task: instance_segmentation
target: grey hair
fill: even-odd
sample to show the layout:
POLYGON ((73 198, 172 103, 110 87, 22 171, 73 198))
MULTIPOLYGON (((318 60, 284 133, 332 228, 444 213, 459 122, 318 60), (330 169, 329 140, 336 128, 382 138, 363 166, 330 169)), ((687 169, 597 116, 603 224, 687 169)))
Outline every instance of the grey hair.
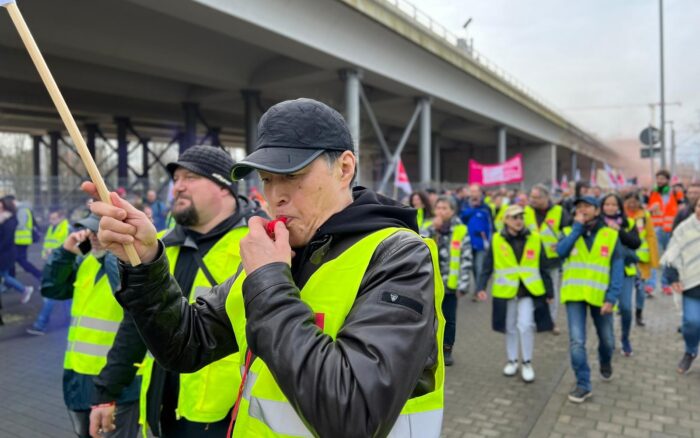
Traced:
POLYGON ((538 191, 543 195, 548 198, 551 198, 551 194, 549 188, 543 184, 537 184, 533 186, 531 190, 533 189, 538 191))
POLYGON ((447 203, 454 212, 457 212, 457 205, 455 200, 452 196, 446 195, 440 195, 437 199, 435 203, 436 205, 441 202, 443 202, 447 203))
MULTIPOLYGON (((332 170, 333 166, 343 153, 345 151, 333 150, 326 150, 322 155, 326 160, 329 167, 332 170)), ((355 169, 354 174, 349 186, 351 189, 355 185, 355 181, 357 176, 357 172, 358 170, 356 165, 355 169)))

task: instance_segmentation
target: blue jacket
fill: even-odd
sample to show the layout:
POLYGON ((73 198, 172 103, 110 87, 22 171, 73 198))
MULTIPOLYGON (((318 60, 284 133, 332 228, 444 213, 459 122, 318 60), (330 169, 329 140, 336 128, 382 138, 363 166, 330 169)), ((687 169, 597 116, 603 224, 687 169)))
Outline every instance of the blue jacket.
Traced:
POLYGON ((487 240, 490 240, 493 228, 493 221, 491 215, 491 210, 489 206, 483 202, 477 206, 472 206, 467 203, 460 213, 460 217, 463 223, 467 225, 471 241, 472 249, 476 251, 482 251, 486 249, 482 235, 483 232, 487 240))
MULTIPOLYGON (((579 237, 583 237, 585 243, 589 250, 593 245, 597 233, 604 225, 601 219, 591 230, 587 230, 584 225, 578 222, 573 222, 572 232, 558 243, 557 248, 557 252, 562 260, 566 259, 573 248, 575 243, 579 237)), ((605 301, 613 304, 617 303, 621 290, 624 279, 624 254, 621 248, 621 244, 619 238, 612 255, 610 274, 610 282, 605 297, 605 301)))

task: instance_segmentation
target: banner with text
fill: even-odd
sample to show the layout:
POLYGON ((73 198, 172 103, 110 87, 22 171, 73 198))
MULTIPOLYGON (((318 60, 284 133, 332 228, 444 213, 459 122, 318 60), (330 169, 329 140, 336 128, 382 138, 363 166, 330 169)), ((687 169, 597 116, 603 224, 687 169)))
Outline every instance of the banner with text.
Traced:
POLYGON ((522 182, 524 177, 522 161, 522 154, 517 154, 512 158, 501 164, 489 165, 479 163, 474 160, 469 160, 469 183, 487 186, 522 182))

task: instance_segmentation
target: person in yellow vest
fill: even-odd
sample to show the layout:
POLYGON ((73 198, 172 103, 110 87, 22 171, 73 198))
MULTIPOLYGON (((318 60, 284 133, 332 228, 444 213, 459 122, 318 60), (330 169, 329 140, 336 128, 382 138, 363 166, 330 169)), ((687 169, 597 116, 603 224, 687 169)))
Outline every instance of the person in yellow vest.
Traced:
POLYGON ((576 377, 576 387, 569 393, 568 398, 571 402, 582 403, 592 395, 592 389, 586 349, 586 313, 590 312, 599 339, 598 354, 601 378, 605 381, 611 380, 613 375, 612 360, 614 341, 612 312, 620 294, 624 277, 624 257, 618 243, 619 239, 617 231, 606 226, 601 216, 600 200, 592 196, 581 196, 575 202, 575 214, 573 226, 564 228, 565 237, 558 243, 557 252, 564 262, 561 292, 561 301, 566 305, 569 334, 569 343, 571 363, 576 377))
POLYGON ((607 226, 617 231, 619 236, 619 243, 618 250, 623 254, 625 262, 625 273, 619 298, 619 311, 621 318, 621 343, 623 355, 627 357, 632 356, 633 352, 629 337, 632 319, 632 296, 637 276, 637 262, 640 260, 636 252, 642 244, 635 222, 627 217, 624 211, 623 202, 619 195, 611 193, 604 196, 601 201, 603 218, 607 226))
POLYGON ((480 275, 477 280, 478 298, 483 301, 487 298, 486 287, 492 275, 494 279, 492 290, 493 301, 492 322, 493 330, 506 334, 506 344, 507 362, 503 371, 504 375, 510 377, 516 375, 519 367, 519 357, 522 357, 521 377, 527 384, 535 380, 535 373, 531 362, 534 348, 535 331, 550 331, 553 327, 547 301, 553 298, 552 283, 546 263, 547 258, 543 248, 541 235, 526 228, 524 222, 524 209, 520 206, 514 205, 507 207, 504 217, 506 228, 494 235, 480 275))
POLYGON ((549 305, 551 317, 554 326, 552 333, 556 335, 561 334, 556 324, 560 299, 561 271, 561 262, 556 251, 556 245, 563 236, 563 227, 570 225, 570 215, 562 206, 554 204, 551 199, 550 191, 545 185, 537 184, 531 189, 529 197, 529 205, 524 208, 524 217, 525 225, 529 230, 540 234, 546 258, 544 267, 548 270, 552 281, 554 296, 549 305))
POLYGON ((433 209, 425 192, 413 192, 409 198, 409 206, 417 210, 417 223, 421 234, 425 234, 427 232, 427 228, 432 224, 433 214, 433 209))
POLYGON ((28 259, 28 248, 34 243, 35 229, 35 219, 31 210, 27 204, 23 202, 17 202, 14 196, 10 196, 16 207, 17 227, 15 231, 16 261, 25 271, 40 281, 41 279, 41 271, 32 264, 28 259))
MULTIPOLYGON (((69 223, 65 216, 65 211, 60 209, 52 211, 49 215, 49 226, 44 237, 44 242, 42 252, 42 259, 47 260, 52 252, 56 249, 62 246, 70 231, 69 223)), ((43 298, 43 302, 42 307, 34 323, 26 330, 28 334, 35 335, 44 335, 51 316, 52 312, 57 300, 53 300, 49 298, 43 298)), ((70 310, 70 303, 64 302, 64 308, 68 313, 70 310)))
POLYGON ((435 209, 435 216, 432 224, 427 231, 427 236, 435 241, 437 245, 440 270, 445 291, 445 295, 442 304, 442 309, 446 322, 443 349, 445 365, 450 367, 454 362, 452 354, 456 336, 456 313, 458 297, 466 295, 469 290, 469 284, 472 272, 473 254, 470 236, 467 226, 463 224, 457 213, 457 205, 453 197, 448 195, 438 197, 435 209))
MULTIPOLYGON (((310 99, 298 99, 273 105, 259 121, 256 150, 234 166, 232 177, 238 180, 257 168, 272 216, 286 221, 269 222, 259 216, 249 219, 249 233, 240 243, 242 263, 238 274, 189 305, 169 273, 162 243, 156 239, 154 227, 130 205, 113 195, 117 206, 96 202, 92 208, 110 216, 102 219, 100 238, 122 260, 127 261, 121 242, 132 242, 142 261, 141 266, 122 265, 124 282, 116 297, 132 315, 151 352, 164 367, 188 372, 240 350, 243 383, 237 399, 233 437, 335 436, 386 436, 417 437, 440 436, 444 399, 444 367, 441 347, 444 321, 440 311, 443 291, 434 243, 419 237, 415 211, 366 189, 352 186, 356 170, 353 140, 342 116, 330 107, 310 99)), ((83 189, 95 197, 94 184, 84 183, 83 189)))
POLYGON ((635 280, 635 322, 637 326, 645 327, 643 312, 647 294, 652 297, 653 288, 647 289, 646 282, 651 276, 651 270, 659 268, 659 254, 658 245, 654 228, 652 223, 650 214, 642 208, 642 203, 638 191, 632 191, 624 195, 624 207, 626 216, 635 222, 641 242, 640 248, 636 251, 638 259, 638 274, 635 280))
MULTIPOLYGON (((239 242, 247 232, 246 222, 249 216, 255 213, 252 202, 237 193, 237 186, 228 179, 234 163, 229 154, 219 148, 210 146, 194 146, 183 152, 175 162, 168 163, 166 167, 173 179, 173 200, 172 215, 177 224, 171 231, 160 233, 171 272, 180 287, 183 298, 192 302, 234 274, 240 262, 239 242)), ((95 403, 102 404, 114 400, 134 374, 133 362, 142 363, 143 380, 140 403, 140 423, 154 435, 167 438, 178 437, 221 437, 225 435, 240 381, 238 354, 226 356, 194 373, 181 373, 168 371, 154 361, 150 354, 144 359, 146 347, 132 319, 126 318, 119 329, 114 348, 110 351, 107 364, 95 380, 98 391, 95 403)), ((110 431, 112 413, 109 407, 93 409, 91 427, 94 432, 100 428, 110 431)))
MULTIPOLYGON (((124 314, 113 294, 119 287, 118 259, 112 254, 107 253, 97 238, 99 218, 92 215, 74 224, 78 230, 68 235, 61 247, 54 250, 43 272, 41 292, 45 297, 60 300, 72 299, 71 312, 71 323, 68 333, 68 344, 64 360, 63 395, 75 433, 82 438, 89 437, 89 417, 95 386, 92 379, 100 372, 107 360, 107 355, 124 314)), ((132 379, 127 385, 121 396, 112 402, 116 408, 114 412, 117 430, 103 435, 112 438, 132 438, 138 434, 138 399, 140 380, 132 375, 132 379)))
POLYGON ((42 259, 47 260, 53 250, 62 246, 70 231, 69 223, 65 216, 65 211, 61 209, 53 210, 49 215, 49 226, 46 231, 42 251, 42 259))

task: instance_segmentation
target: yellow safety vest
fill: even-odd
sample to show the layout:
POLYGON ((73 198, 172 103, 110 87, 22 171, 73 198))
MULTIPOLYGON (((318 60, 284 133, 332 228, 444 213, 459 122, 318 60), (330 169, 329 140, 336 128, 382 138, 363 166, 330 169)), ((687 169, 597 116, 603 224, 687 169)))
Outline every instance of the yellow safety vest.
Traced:
POLYGON ((520 282, 522 282, 530 293, 535 296, 545 295, 545 286, 540 274, 540 252, 542 247, 541 236, 536 233, 530 233, 527 237, 520 262, 516 258, 515 254, 510 244, 499 232, 493 235, 492 245, 494 268, 494 280, 492 294, 494 298, 511 299, 517 295, 520 282))
POLYGON ((176 224, 175 220, 172 214, 172 212, 169 212, 167 213, 165 222, 166 230, 169 230, 174 228, 176 224))
MULTIPOLYGON (((379 244, 394 233, 409 229, 387 228, 371 234, 349 248, 336 258, 323 264, 311 277, 301 291, 301 299, 308 304, 316 315, 323 314, 323 333, 335 339, 354 303, 369 262, 379 244)), ((312 435, 282 392, 268 368, 261 359, 257 357, 250 367, 241 400, 233 434, 234 437, 306 437, 312 435)), ((432 392, 407 400, 389 436, 406 437, 438 437, 441 429, 444 403, 444 366, 442 348, 445 321, 441 309, 444 291, 440 277, 436 246, 433 241, 425 240, 431 252, 433 265, 435 294, 434 309, 437 320, 436 343, 438 347, 438 361, 434 369, 435 387, 432 392)), ((247 350, 245 311, 242 290, 245 274, 243 271, 233 284, 226 303, 226 310, 232 323, 241 353, 247 350)))
POLYGON ((24 207, 19 210, 21 211, 25 211, 27 219, 25 223, 18 223, 14 236, 15 240, 15 245, 26 246, 30 246, 33 242, 33 237, 32 233, 33 227, 33 216, 29 208, 24 207))
MULTIPOLYGON (((179 378, 179 392, 175 418, 184 418, 191 422, 212 423, 224 419, 233 406, 240 382, 239 363, 239 354, 235 353, 210 364, 193 373, 180 373, 179 378)), ((240 263, 239 241, 248 233, 248 227, 238 227, 230 230, 211 248, 203 258, 203 262, 216 282, 220 284, 226 281, 232 274, 240 263)), ((152 376, 154 358, 149 353, 142 364, 143 377, 140 396, 140 422, 145 437, 147 429, 147 396, 152 376)), ((191 304, 197 297, 207 294, 212 287, 202 270, 198 268, 189 296, 191 304)), ((168 259, 171 276, 173 275, 180 249, 179 245, 165 248, 165 254, 168 259)), ((159 233, 160 238, 170 230, 165 230, 159 233)))
POLYGON ((455 226, 452 231, 450 246, 450 257, 447 287, 451 289, 456 289, 459 284, 459 280, 461 261, 461 253, 462 241, 468 231, 467 226, 462 224, 455 226))
POLYGON ((649 213, 645 212, 644 218, 637 219, 636 224, 638 232, 641 242, 641 246, 636 250, 636 254, 639 259, 640 263, 649 263, 651 259, 650 254, 649 241, 648 243, 646 228, 646 221, 649 221, 651 217, 649 213))
MULTIPOLYGON (((591 305, 601 307, 604 302, 605 294, 609 286, 612 256, 618 239, 618 232, 608 227, 603 227, 598 231, 590 252, 588 249, 583 237, 579 237, 563 265, 563 277, 561 291, 561 303, 570 302, 584 301, 591 305)), ((565 227, 564 232, 566 236, 571 233, 571 227, 565 227)))
POLYGON ((557 244, 562 237, 561 229, 561 225, 563 209, 560 205, 553 205, 548 211, 543 222, 538 228, 537 223, 535 209, 528 205, 524 210, 524 224, 533 233, 538 232, 541 236, 543 245, 547 258, 552 259, 559 257, 556 251, 557 244))
MULTIPOLYGON (((637 272, 637 268, 636 263, 632 263, 628 265, 625 265, 625 275, 629 277, 631 277, 636 276, 637 272)), ((632 219, 628 218, 627 219, 627 231, 631 230, 635 227, 635 223, 632 219)), ((640 247, 637 251, 641 250, 641 245, 640 247)), ((648 245, 647 247, 647 253, 648 251, 648 245)), ((640 238, 641 240, 641 235, 640 238)))
POLYGON ((426 218, 425 216, 425 212, 423 208, 419 209, 417 209, 417 224, 420 231, 422 232, 427 229, 431 224, 432 226, 432 219, 430 218, 426 218))
POLYGON ((98 375, 106 363, 108 353, 113 343, 123 315, 123 310, 114 297, 113 292, 106 273, 95 283, 96 276, 101 267, 101 263, 90 253, 83 260, 78 269, 73 287, 73 300, 71 308, 71 323, 68 333, 68 344, 64 360, 64 368, 86 375, 98 375))
POLYGON ((69 233, 69 224, 67 219, 64 219, 55 226, 52 225, 48 227, 44 240, 42 255, 47 256, 50 251, 59 247, 63 244, 69 233))
POLYGON ((505 212, 508 206, 509 205, 501 205, 500 210, 496 213, 494 221, 495 230, 500 232, 504 228, 504 224, 505 212))

